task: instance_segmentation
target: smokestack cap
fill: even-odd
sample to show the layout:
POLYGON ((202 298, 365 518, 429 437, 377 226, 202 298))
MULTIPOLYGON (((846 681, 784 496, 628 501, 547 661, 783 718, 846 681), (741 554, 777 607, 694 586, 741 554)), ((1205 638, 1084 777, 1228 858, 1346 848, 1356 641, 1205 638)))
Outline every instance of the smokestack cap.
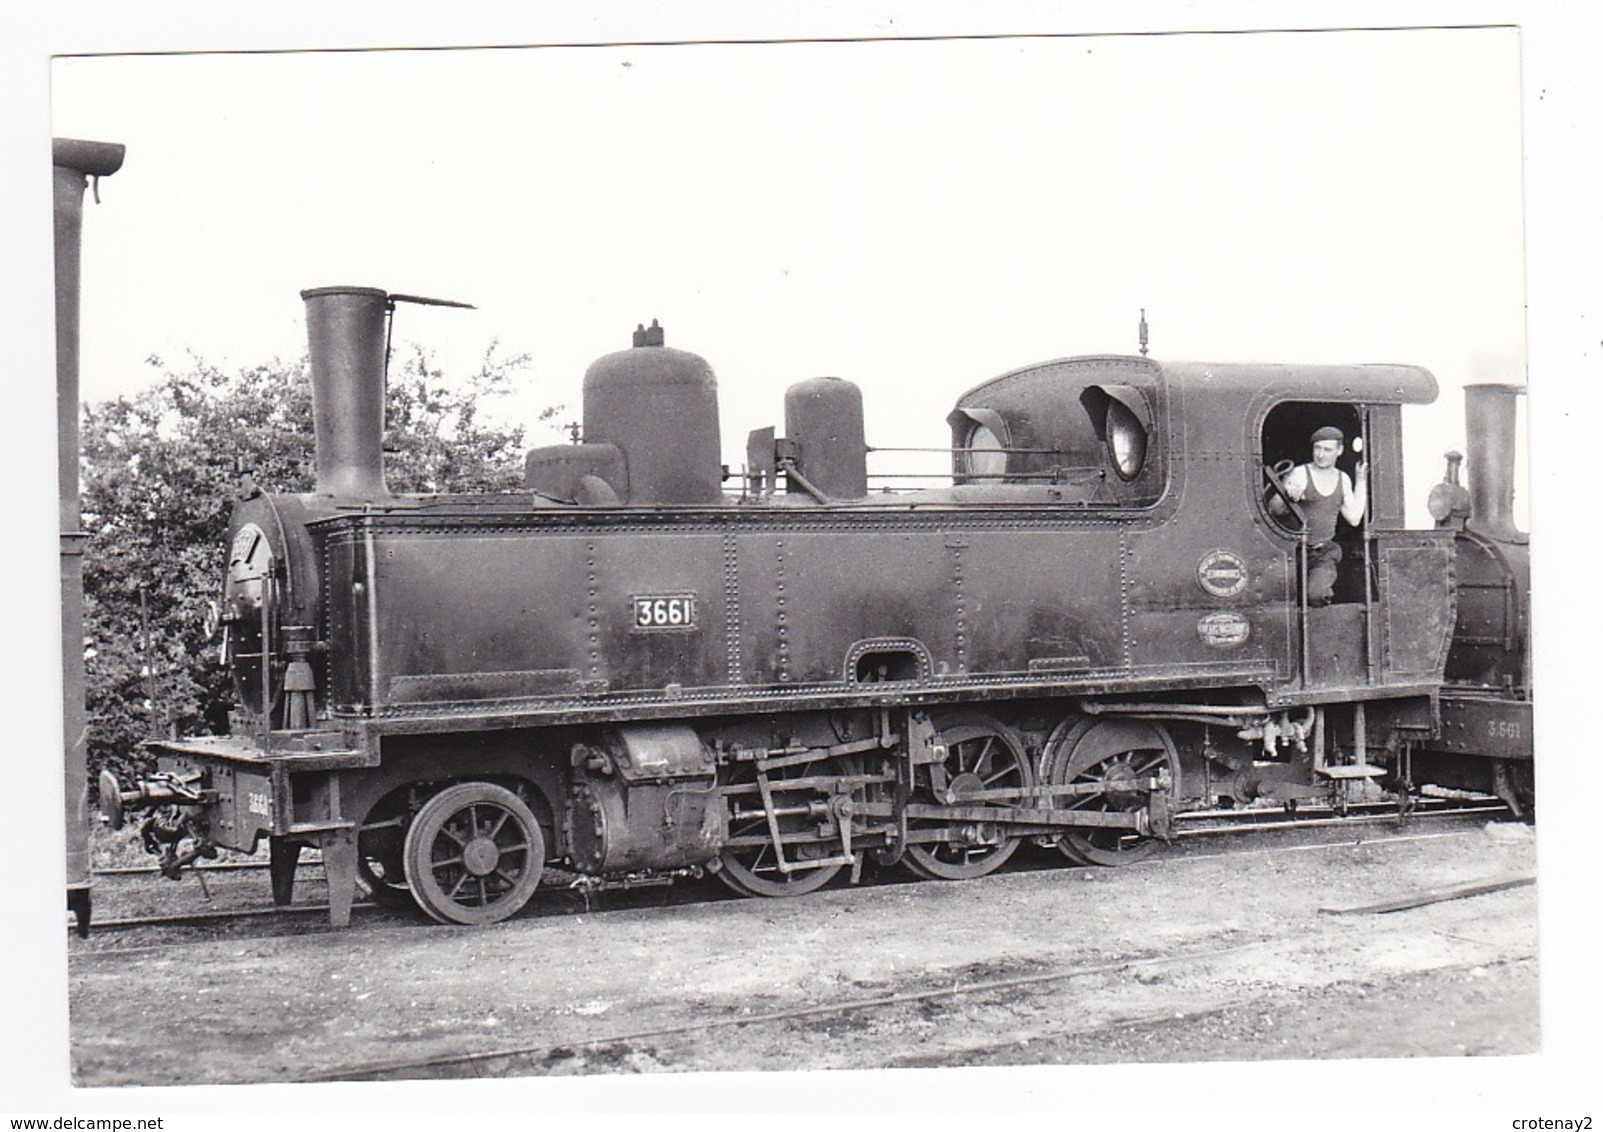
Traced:
POLYGON ((363 286, 327 286, 303 290, 299 293, 303 300, 334 294, 366 295, 376 297, 389 298, 389 293, 383 289, 363 286))

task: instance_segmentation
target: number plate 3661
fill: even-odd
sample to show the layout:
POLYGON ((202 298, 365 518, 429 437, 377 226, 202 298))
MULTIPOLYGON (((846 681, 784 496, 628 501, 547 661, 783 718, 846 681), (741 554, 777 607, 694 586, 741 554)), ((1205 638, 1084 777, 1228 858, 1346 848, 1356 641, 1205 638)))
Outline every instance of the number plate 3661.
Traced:
POLYGON ((642 631, 677 630, 692 630, 696 628, 696 603, 694 594, 676 594, 672 595, 638 595, 633 598, 633 628, 642 631))

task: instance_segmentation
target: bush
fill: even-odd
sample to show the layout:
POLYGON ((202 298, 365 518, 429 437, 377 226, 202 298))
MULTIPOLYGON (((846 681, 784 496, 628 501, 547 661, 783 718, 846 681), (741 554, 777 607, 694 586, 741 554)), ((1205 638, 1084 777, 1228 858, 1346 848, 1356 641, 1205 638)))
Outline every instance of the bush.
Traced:
MULTIPOLYGON (((224 541, 231 507, 247 483, 268 492, 306 492, 313 484, 314 452, 308 363, 272 363, 229 374, 193 358, 186 369, 165 372, 157 384, 139 394, 85 407, 82 428, 81 504, 88 541, 84 560, 85 648, 91 782, 104 767, 126 780, 148 769, 140 744, 150 737, 224 733, 233 685, 204 629, 207 604, 218 597, 226 561, 224 541)), ((521 481, 524 428, 496 426, 480 419, 481 402, 506 392, 528 358, 499 359, 493 345, 476 373, 464 382, 449 381, 415 346, 387 389, 386 479, 397 492, 495 491, 513 488, 521 481)), ((549 423, 560 410, 553 406, 539 417, 549 423)))

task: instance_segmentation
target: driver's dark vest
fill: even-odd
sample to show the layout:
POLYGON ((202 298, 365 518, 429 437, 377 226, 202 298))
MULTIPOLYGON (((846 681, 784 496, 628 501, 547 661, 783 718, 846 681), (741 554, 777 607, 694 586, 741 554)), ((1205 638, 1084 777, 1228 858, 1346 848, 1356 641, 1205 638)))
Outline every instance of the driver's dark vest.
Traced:
POLYGON ((1314 546, 1334 540, 1340 510, 1345 497, 1345 476, 1338 471, 1335 489, 1329 494, 1320 493, 1314 479, 1314 466, 1308 463, 1304 467, 1306 478, 1306 487, 1299 505, 1307 525, 1309 543, 1314 546))

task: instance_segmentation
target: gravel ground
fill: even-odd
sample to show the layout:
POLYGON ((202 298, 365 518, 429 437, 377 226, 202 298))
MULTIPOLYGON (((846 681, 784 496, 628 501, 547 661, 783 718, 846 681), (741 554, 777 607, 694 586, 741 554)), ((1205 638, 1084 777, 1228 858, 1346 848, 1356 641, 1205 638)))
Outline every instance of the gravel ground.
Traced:
MULTIPOLYGON (((1465 822, 1418 826, 1413 840, 1380 841, 1381 831, 1357 830, 1338 846, 1291 833, 1186 845, 1147 864, 1116 870, 1024 868, 974 882, 839 887, 789 902, 609 897, 602 910, 558 916, 529 915, 482 929, 430 927, 376 912, 345 931, 282 935, 236 928, 152 939, 110 932, 70 946, 71 1055, 78 1085, 271 1082, 337 1079, 562 1075, 1522 1055, 1539 1050, 1536 888, 1528 886, 1383 915, 1330 912, 1431 889, 1534 875, 1536 838, 1530 826, 1465 822)), ((247 873, 211 880, 214 900, 266 900, 265 876, 247 873)), ((96 915, 117 914, 108 884, 96 915)))

